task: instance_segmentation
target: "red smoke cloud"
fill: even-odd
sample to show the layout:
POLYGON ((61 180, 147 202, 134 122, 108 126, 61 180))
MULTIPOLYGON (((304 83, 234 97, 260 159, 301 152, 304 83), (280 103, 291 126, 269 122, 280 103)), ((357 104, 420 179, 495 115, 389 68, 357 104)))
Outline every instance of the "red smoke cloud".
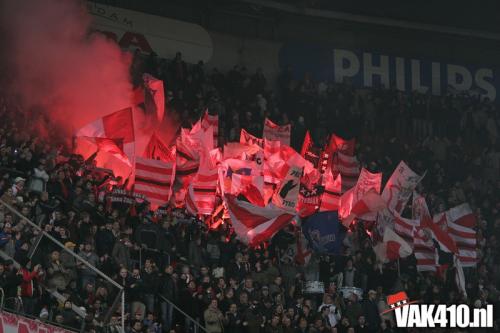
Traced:
POLYGON ((10 78, 9 86, 21 99, 24 115, 20 115, 39 127, 49 126, 58 128, 58 137, 70 138, 76 129, 97 118, 130 105, 132 86, 130 81, 129 68, 131 61, 131 55, 120 50, 118 45, 101 35, 88 33, 91 18, 87 13, 83 2, 71 0, 2 0, 4 8, 0 8, 4 37, 3 45, 10 78))

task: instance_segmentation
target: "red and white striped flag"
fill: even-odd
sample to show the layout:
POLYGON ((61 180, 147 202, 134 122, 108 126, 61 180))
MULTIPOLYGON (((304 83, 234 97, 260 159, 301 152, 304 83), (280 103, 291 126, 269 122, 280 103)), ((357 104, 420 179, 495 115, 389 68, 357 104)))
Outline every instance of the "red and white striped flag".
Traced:
POLYGON ((348 190, 356 185, 358 178, 360 174, 360 166, 359 162, 355 156, 350 156, 339 152, 334 155, 332 163, 332 169, 334 174, 340 173, 342 176, 342 194, 348 190))
POLYGON ((320 212, 327 211, 337 211, 340 205, 341 189, 341 177, 340 173, 335 179, 330 170, 327 170, 323 177, 323 181, 324 189, 323 193, 321 196, 320 212))
POLYGON ((432 240, 432 236, 427 230, 427 228, 418 226, 414 231, 413 240, 414 256, 415 254, 416 262, 417 271, 437 271, 437 266, 436 249, 432 240))
POLYGON ((132 165, 135 157, 135 140, 133 116, 133 109, 130 107, 115 112, 98 119, 90 123, 79 129, 75 135, 76 137, 97 138, 105 138, 115 140, 123 145, 121 148, 129 160, 129 164, 132 165))
POLYGON ((151 204, 152 209, 155 210, 159 207, 166 204, 170 199, 172 189, 172 185, 175 177, 175 148, 171 154, 172 158, 169 162, 138 157, 136 157, 135 170, 135 177, 134 192, 140 194, 144 195, 151 204))
POLYGON ((476 231, 472 228, 476 228, 476 218, 469 205, 465 203, 450 209, 446 212, 447 228, 449 234, 456 244, 458 248, 458 257, 463 267, 475 267, 477 263, 477 248, 476 231))
POLYGON ((210 152, 206 151, 201 156, 199 169, 196 175, 189 185, 188 191, 188 195, 196 208, 197 213, 203 215, 211 215, 215 208, 216 195, 218 178, 219 178, 217 164, 217 159, 212 157, 221 154, 218 154, 219 149, 215 149, 210 152))
POLYGON ((413 219, 403 218, 399 213, 394 213, 394 231, 407 242, 413 247, 413 236, 416 228, 420 226, 420 221, 417 219, 413 219))
POLYGON ((238 237, 242 242, 252 247, 256 246, 265 241, 269 240, 276 233, 287 225, 294 219, 295 215, 281 209, 277 208, 272 205, 268 205, 264 207, 257 206, 245 201, 239 200, 233 195, 225 195, 226 204, 231 218, 231 222, 238 237))
POLYGON ((415 193, 414 193, 412 205, 412 217, 418 221, 418 226, 414 229, 413 240, 414 251, 416 259, 417 271, 437 271, 437 261, 436 248, 432 239, 432 234, 426 225, 426 220, 430 219, 430 213, 424 198, 415 193))
POLYGON ((264 124, 263 134, 263 138, 273 141, 279 141, 283 144, 289 146, 290 144, 291 125, 280 126, 274 123, 266 117, 264 124))

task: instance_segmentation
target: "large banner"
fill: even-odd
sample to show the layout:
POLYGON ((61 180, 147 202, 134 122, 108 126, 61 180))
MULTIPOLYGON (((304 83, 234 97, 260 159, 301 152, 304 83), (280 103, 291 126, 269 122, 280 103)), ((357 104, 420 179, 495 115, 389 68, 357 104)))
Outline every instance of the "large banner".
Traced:
POLYGON ((264 124, 263 134, 263 138, 272 141, 278 141, 286 145, 290 146, 291 125, 280 126, 274 123, 266 117, 264 124))
POLYGON ((470 65, 450 63, 437 59, 409 58, 394 54, 390 55, 372 51, 343 49, 331 45, 307 43, 287 43, 280 50, 279 61, 281 68, 291 65, 297 78, 303 78, 304 73, 309 72, 316 80, 334 81, 338 83, 349 81, 359 87, 384 86, 391 89, 395 88, 401 91, 409 92, 413 91, 430 92, 435 95, 447 94, 448 88, 455 92, 471 90, 482 97, 496 100, 497 91, 500 86, 500 74, 498 69, 490 66, 470 65))
POLYGON ((38 320, 34 320, 23 317, 6 312, 0 312, 0 332, 5 333, 16 333, 20 332, 25 333, 72 333, 73 331, 68 330, 60 328, 55 326, 44 324, 38 320))

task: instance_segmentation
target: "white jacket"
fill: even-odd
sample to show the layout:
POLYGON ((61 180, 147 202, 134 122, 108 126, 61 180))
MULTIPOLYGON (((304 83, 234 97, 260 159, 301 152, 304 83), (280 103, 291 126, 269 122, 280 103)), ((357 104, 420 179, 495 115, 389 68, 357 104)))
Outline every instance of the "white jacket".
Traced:
POLYGON ((32 176, 31 176, 29 188, 30 191, 38 192, 42 192, 45 190, 45 186, 49 179, 49 176, 45 170, 39 170, 38 168, 34 168, 34 172, 32 176))

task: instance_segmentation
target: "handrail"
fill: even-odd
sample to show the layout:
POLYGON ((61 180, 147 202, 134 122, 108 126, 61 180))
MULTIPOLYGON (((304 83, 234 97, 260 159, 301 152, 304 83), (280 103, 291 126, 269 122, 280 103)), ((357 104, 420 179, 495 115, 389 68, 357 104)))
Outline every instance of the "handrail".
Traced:
MULTIPOLYGON (((54 297, 59 301, 66 301, 66 298, 62 295, 56 290, 51 290, 43 284, 39 284, 45 289, 54 297)), ((16 269, 20 269, 20 264, 13 258, 8 255, 2 250, 0 250, 0 257, 4 259, 5 260, 12 260, 13 264, 16 269)), ((85 319, 85 314, 79 307, 74 304, 72 304, 72 310, 81 317, 85 319)), ((1 309, 2 307, 3 309, 3 303, 2 305, 1 309)), ((2 291, 3 293, 3 288, 2 291)))
POLYGON ((101 271, 99 269, 92 265, 82 257, 71 250, 67 248, 60 242, 52 236, 46 232, 39 226, 24 216, 11 206, 0 199, 0 204, 4 205, 8 209, 17 216, 28 223, 34 228, 38 230, 45 236, 58 245, 64 250, 82 262, 86 265, 91 269, 120 290, 125 288, 119 284, 101 271))
POLYGON ((158 295, 161 300, 166 302, 170 304, 178 311, 186 317, 191 321, 204 332, 207 332, 206 328, 202 326, 199 322, 192 317, 186 313, 171 301, 162 295, 158 294, 158 295))
POLYGON ((0 303, 0 309, 3 309, 4 305, 5 298, 5 294, 4 289, 0 287, 1 298, 0 303))

